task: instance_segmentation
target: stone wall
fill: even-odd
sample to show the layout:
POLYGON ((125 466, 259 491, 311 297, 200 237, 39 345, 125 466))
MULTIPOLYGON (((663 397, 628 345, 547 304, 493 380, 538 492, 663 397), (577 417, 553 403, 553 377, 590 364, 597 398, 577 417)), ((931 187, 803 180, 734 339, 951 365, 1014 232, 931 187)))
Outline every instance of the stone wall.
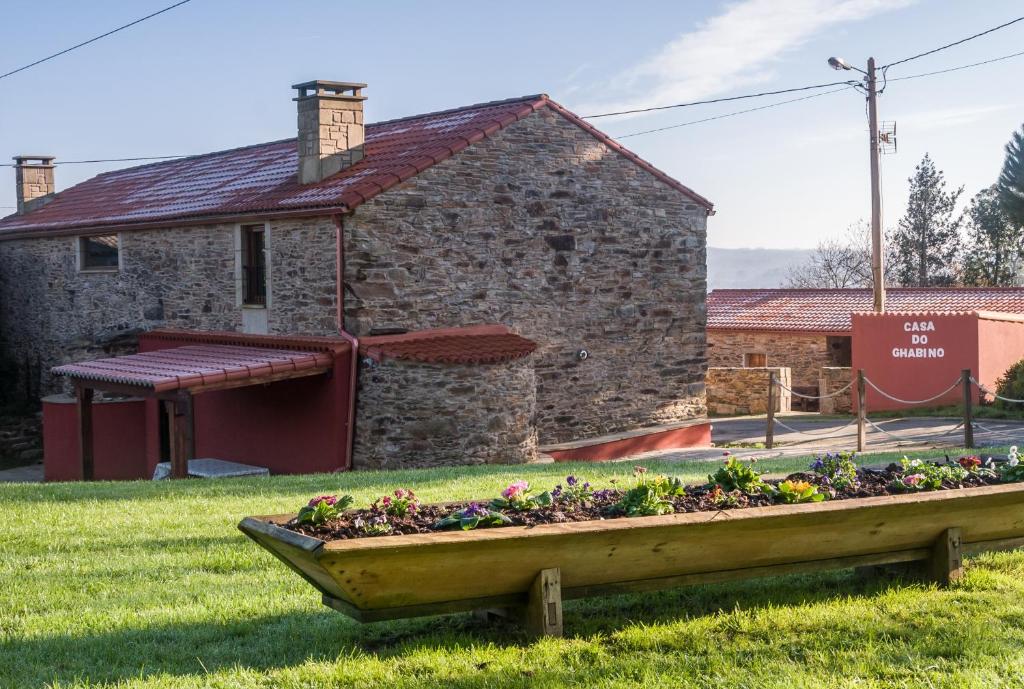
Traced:
POLYGON ((536 384, 532 356, 495 364, 435 364, 389 359, 378 362, 364 357, 360 365, 353 467, 357 469, 386 469, 481 464, 515 464, 533 461, 537 453, 536 406, 536 384))
POLYGON ((849 367, 822 367, 820 376, 819 391, 820 395, 832 394, 846 386, 851 385, 845 391, 833 397, 821 399, 819 403, 819 409, 821 414, 845 414, 852 413, 852 382, 853 370, 849 367))
POLYGON ((708 330, 708 364, 713 367, 743 367, 745 353, 765 353, 767 357, 766 365, 770 367, 786 367, 791 369, 793 385, 804 387, 818 386, 820 368, 832 365, 833 360, 826 336, 777 333, 764 333, 718 330, 708 330))
MULTIPOLYGON (((128 231, 120 234, 121 270, 106 272, 81 272, 76 263, 75 236, 0 241, 0 346, 19 372, 18 380, 4 382, 20 389, 28 387, 43 395, 63 390, 63 384, 48 374, 52 365, 134 351, 137 333, 162 326, 206 330, 239 330, 242 314, 236 298, 234 224, 128 231), (26 384, 26 376, 39 377, 38 385, 26 384)), ((319 335, 336 333, 335 228, 329 217, 312 221, 272 222, 270 255, 272 304, 268 317, 270 332, 319 335)))
POLYGON ((42 444, 42 422, 41 413, 22 415, 10 415, 0 414, 0 468, 29 464, 40 461, 43 457, 42 444))
POLYGON ((501 322, 540 345, 532 359, 536 369, 538 428, 542 442, 566 441, 691 418, 705 413, 706 210, 546 107, 363 205, 345 219, 346 328, 359 336, 395 329, 413 330, 501 322))
MULTIPOLYGON (((709 413, 728 416, 767 413, 768 386, 771 372, 776 373, 776 380, 788 388, 792 388, 792 373, 788 367, 755 368, 731 367, 709 367, 707 375, 707 403, 709 413)), ((775 413, 787 412, 791 410, 792 396, 785 389, 775 388, 775 413)))

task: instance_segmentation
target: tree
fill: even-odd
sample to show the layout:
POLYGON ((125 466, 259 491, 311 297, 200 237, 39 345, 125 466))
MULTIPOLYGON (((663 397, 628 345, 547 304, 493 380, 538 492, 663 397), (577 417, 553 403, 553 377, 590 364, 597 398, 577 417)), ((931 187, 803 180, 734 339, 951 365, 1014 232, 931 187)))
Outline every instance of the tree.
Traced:
POLYGON ((1000 203, 1010 223, 1019 231, 1024 231, 1024 125, 1020 132, 1013 132, 1010 142, 1006 146, 1006 156, 1002 170, 996 186, 1000 203))
POLYGON ((803 264, 790 270, 787 280, 787 286, 795 288, 836 288, 863 287, 872 285, 871 263, 870 227, 862 220, 849 226, 843 234, 820 242, 808 260, 803 264))
POLYGON ((997 184, 976 194, 972 200, 966 214, 969 224, 965 254, 963 260, 963 284, 977 286, 1015 286, 1019 284, 1018 275, 1024 255, 1024 236, 1011 222, 1002 204, 997 184))
POLYGON ((955 215, 956 206, 964 187, 948 192, 943 172, 937 169, 927 153, 919 164, 915 167, 915 175, 908 179, 910 186, 909 199, 906 214, 901 218, 893 235, 893 262, 891 273, 901 285, 918 287, 948 285, 955 282, 961 218, 955 215))

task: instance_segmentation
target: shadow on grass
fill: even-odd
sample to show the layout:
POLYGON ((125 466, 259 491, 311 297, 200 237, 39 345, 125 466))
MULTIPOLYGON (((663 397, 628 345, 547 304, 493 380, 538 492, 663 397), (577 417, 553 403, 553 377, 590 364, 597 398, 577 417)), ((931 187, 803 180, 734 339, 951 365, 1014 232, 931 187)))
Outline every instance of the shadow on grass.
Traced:
MULTIPOLYGON (((496 647, 528 646, 534 643, 519 628, 507 622, 484 622, 466 614, 362 625, 325 609, 319 611, 252 617, 225 623, 208 622, 161 625, 47 637, 17 638, 10 633, 0 647, 0 684, 31 689, 72 682, 113 683, 159 675, 192 676, 232 669, 266 672, 314 662, 364 657, 399 661, 423 651, 466 652, 488 645, 496 647)), ((822 575, 785 577, 715 585, 706 585, 656 593, 571 602, 565 606, 565 635, 615 646, 614 632, 641 622, 645 625, 669 624, 722 611, 755 611, 763 608, 869 597, 893 583, 886 580, 861 580, 848 571, 822 575)), ((464 677, 453 677, 449 671, 437 686, 475 687, 490 686, 502 679, 489 672, 485 661, 464 677)), ((524 677, 558 679, 559 668, 543 667, 528 672, 524 677)))

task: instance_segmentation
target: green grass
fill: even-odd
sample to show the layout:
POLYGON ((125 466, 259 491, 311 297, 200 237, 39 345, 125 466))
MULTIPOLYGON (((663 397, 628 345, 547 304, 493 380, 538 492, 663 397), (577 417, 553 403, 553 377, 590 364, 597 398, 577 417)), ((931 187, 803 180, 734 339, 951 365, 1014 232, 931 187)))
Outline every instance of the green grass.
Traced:
MULTIPOLYGON (((949 590, 883 581, 860 581, 848 572, 696 587, 667 592, 567 603, 565 617, 567 638, 530 641, 514 626, 489 625, 464 615, 361 626, 322 606, 312 587, 236 531, 236 522, 245 515, 292 511, 308 497, 326 490, 350 492, 362 503, 400 485, 409 485, 429 501, 487 497, 517 476, 547 487, 572 470, 598 483, 630 473, 630 464, 572 465, 568 464, 286 477, 247 480, 30 485, 0 485, 0 686, 27 689, 52 686, 199 687, 598 687, 1009 687, 1024 684, 1024 553, 993 554, 970 560, 965 581, 949 590)), ((647 462, 647 467, 701 481, 714 465, 647 462)), ((783 473, 806 467, 806 458, 761 461, 762 469, 783 473)), ((864 461, 888 461, 894 454, 864 461)))

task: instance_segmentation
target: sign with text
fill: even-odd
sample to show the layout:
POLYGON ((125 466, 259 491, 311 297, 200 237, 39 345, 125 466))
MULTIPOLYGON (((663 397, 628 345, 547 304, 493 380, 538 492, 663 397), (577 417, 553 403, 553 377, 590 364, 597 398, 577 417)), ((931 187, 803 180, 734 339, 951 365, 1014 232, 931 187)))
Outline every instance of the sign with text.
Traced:
POLYGON ((936 346, 930 341, 934 338, 936 331, 934 320, 922 321, 904 321, 902 329, 906 335, 905 343, 911 346, 894 346, 891 351, 892 357, 898 359, 923 358, 945 358, 945 348, 936 346))

